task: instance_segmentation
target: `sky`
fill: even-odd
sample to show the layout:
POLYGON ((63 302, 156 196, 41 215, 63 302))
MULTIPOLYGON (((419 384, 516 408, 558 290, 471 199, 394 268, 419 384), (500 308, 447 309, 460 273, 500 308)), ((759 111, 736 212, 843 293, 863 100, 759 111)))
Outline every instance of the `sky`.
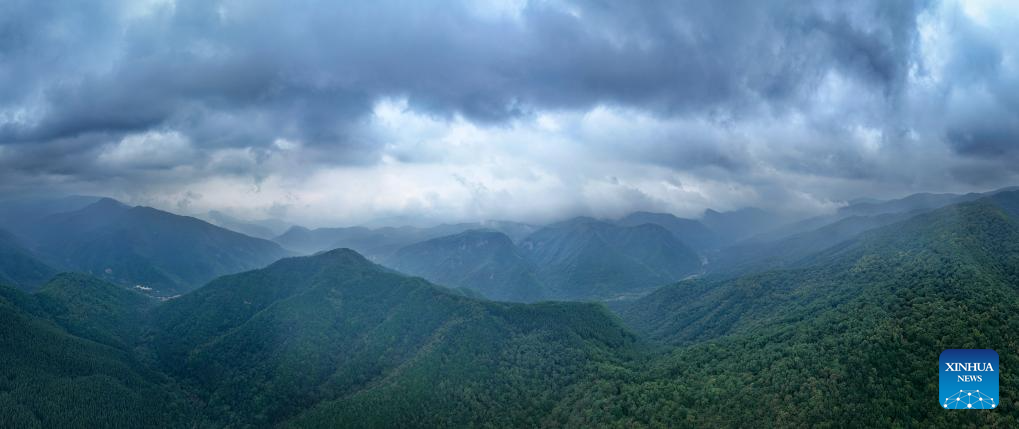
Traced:
POLYGON ((915 192, 961 192, 1019 185, 1019 16, 1019 6, 1010 1, 533 1, 523 0, 330 2, 313 0, 135 0, 82 2, 74 0, 0 0, 0 197, 75 194, 102 195, 183 213, 218 210, 247 219, 278 218, 311 226, 341 226, 383 219, 550 221, 576 215, 614 217, 640 209, 696 217, 706 208, 728 210, 751 206, 797 215, 826 213, 858 197, 891 198, 915 192))

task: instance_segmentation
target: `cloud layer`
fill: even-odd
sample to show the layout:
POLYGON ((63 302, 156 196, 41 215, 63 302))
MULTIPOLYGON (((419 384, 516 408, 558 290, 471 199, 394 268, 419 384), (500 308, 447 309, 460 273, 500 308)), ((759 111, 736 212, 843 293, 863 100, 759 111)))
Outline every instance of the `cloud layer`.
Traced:
POLYGON ((825 211, 857 195, 892 196, 914 191, 983 189, 1019 183, 1019 44, 1019 9, 1008 2, 891 2, 711 1, 590 2, 503 0, 452 2, 189 1, 163 0, 97 2, 0 0, 0 150, 0 193, 76 192, 108 194, 134 202, 187 211, 218 209, 249 217, 278 216, 313 225, 357 223, 380 217, 415 215, 440 220, 503 218, 538 221, 578 214, 610 216, 641 208, 694 216, 707 207, 728 209, 751 205, 802 213, 825 211))

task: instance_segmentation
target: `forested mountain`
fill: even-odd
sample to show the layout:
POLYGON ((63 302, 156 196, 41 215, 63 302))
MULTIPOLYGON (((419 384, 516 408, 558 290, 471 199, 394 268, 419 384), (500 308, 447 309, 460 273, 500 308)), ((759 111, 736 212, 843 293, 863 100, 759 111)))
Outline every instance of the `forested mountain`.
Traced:
POLYGON ((408 274, 419 276, 442 285, 467 288, 478 292, 489 299, 504 301, 530 302, 546 298, 544 289, 535 276, 535 269, 509 237, 498 231, 470 230, 459 234, 436 238, 402 248, 382 262, 387 266, 408 274))
POLYGON ((1001 353, 1001 384, 1003 393, 1019 385, 1019 359, 1010 351, 1019 338, 1019 294, 1014 287, 1019 279, 1019 225, 1013 211, 1019 195, 1012 193, 944 208, 862 234, 859 238, 814 256, 803 268, 766 272, 730 280, 685 282, 665 288, 620 309, 626 323, 653 339, 680 346, 656 363, 649 373, 629 375, 592 384, 586 392, 602 391, 604 398, 575 397, 579 405, 594 400, 636 406, 647 412, 669 409, 637 420, 647 424, 681 421, 700 426, 743 426, 766 420, 782 426, 813 426, 850 421, 865 427, 916 426, 1016 426, 1015 398, 1001 397, 1002 410, 990 413, 945 413, 937 403, 938 385, 935 369, 940 351, 951 348, 993 348, 1001 353))
POLYGON ((17 238, 7 231, 0 230, 0 284, 7 284, 27 291, 35 289, 53 276, 56 271, 23 246, 17 238))
MULTIPOLYGON (((80 428, 167 427, 188 427, 198 424, 185 396, 174 381, 140 363, 117 336, 135 320, 118 316, 136 311, 123 305, 134 305, 134 298, 106 300, 114 287, 91 278, 83 291, 74 291, 74 278, 59 278, 43 288, 44 292, 37 296, 29 295, 0 284, 0 418, 0 427, 21 428, 80 428), (77 336, 74 330, 86 336, 77 336)), ((139 301, 149 299, 138 295, 139 301)))
POLYGON ((339 248, 348 248, 353 249, 372 259, 378 259, 387 257, 400 248, 418 242, 446 235, 459 233, 472 228, 474 224, 455 224, 453 225, 443 225, 427 228, 420 228, 408 226, 398 227, 386 227, 375 229, 360 227, 336 228, 320 228, 312 230, 301 227, 293 227, 284 234, 276 238, 276 242, 289 249, 308 254, 339 248))
POLYGON ((110 283, 89 275, 76 273, 62 273, 53 278, 34 295, 39 306, 53 321, 74 335, 125 350, 131 350, 139 340, 148 313, 159 302, 154 298, 143 294, 134 288, 130 289, 110 283))
POLYGON ((661 226, 644 224, 633 227, 624 227, 593 219, 581 217, 548 226, 527 237, 519 245, 528 259, 536 266, 539 279, 547 286, 549 295, 558 299, 577 299, 610 298, 651 289, 699 272, 702 263, 698 255, 661 226))
POLYGON ((644 224, 653 224, 661 226, 670 232, 679 240, 694 250, 700 251, 716 247, 720 244, 720 236, 698 220, 680 218, 671 214, 643 212, 634 212, 620 219, 616 223, 623 226, 636 226, 644 224))
POLYGON ((217 276, 264 266, 289 254, 277 244, 224 229, 194 218, 176 215, 147 207, 130 207, 110 199, 103 199, 80 210, 48 216, 33 224, 27 234, 38 253, 54 266, 63 269, 87 272, 118 284, 139 285, 163 296, 178 294, 195 288, 217 276))
POLYGON ((552 410, 566 387, 592 370, 595 360, 608 361, 634 341, 601 306, 590 304, 506 304, 469 299, 419 279, 392 273, 350 250, 340 249, 310 257, 285 259, 261 270, 223 277, 157 309, 152 347, 167 370, 197 387, 211 417, 220 425, 263 426, 287 422, 298 427, 406 427, 535 426, 552 410))

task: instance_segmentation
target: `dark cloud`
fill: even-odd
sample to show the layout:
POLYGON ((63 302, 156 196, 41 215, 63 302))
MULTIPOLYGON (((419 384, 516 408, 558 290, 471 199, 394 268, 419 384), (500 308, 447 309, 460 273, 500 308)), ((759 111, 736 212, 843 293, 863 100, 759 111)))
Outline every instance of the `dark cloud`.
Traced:
MULTIPOLYGON (((392 158, 408 164, 441 162, 457 150, 420 141, 401 145, 379 130, 374 111, 383 100, 404 100, 403 109, 443 123, 512 129, 548 114, 585 114, 602 107, 625 110, 628 119, 647 121, 641 126, 551 132, 588 149, 582 155, 664 168, 739 187, 755 187, 768 196, 800 177, 858 183, 895 182, 895 187, 947 187, 947 180, 982 185, 1012 177, 1014 167, 990 160, 1017 156, 1019 96, 1015 47, 1008 43, 1016 15, 996 14, 979 23, 957 4, 927 1, 674 1, 612 2, 607 1, 375 2, 149 0, 96 2, 0 0, 0 80, 15 83, 0 85, 0 165, 6 188, 54 183, 115 183, 140 193, 148 183, 185 189, 195 180, 219 176, 248 177, 258 186, 285 166, 306 175, 331 166, 373 166, 392 158), (923 172, 932 168, 983 173, 930 176, 923 172), (951 165, 953 156, 984 164, 951 165), (296 144, 298 149, 280 149, 280 140, 296 144), (904 172, 900 157, 913 158, 904 172)), ((575 170, 558 155, 553 163, 576 177, 600 177, 600 172, 575 170)), ((619 192, 644 196, 643 190, 620 184, 619 192)), ((854 192, 848 184, 820 199, 854 192)), ((798 188, 789 192, 824 195, 826 190, 798 188)))

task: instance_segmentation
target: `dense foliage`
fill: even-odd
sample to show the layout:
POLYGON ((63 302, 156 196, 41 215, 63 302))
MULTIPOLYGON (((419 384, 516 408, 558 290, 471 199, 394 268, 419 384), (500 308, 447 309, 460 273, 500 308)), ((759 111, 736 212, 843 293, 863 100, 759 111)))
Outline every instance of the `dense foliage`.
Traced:
MULTIPOLYGON (((1013 351, 1019 339, 1019 223, 994 201, 986 200, 946 208, 868 233, 858 239, 815 256, 809 268, 772 272, 718 282, 692 282, 663 289, 622 310, 630 325, 662 341, 681 346, 656 361, 650 373, 629 373, 611 382, 602 380, 582 389, 576 403, 591 401, 590 392, 600 390, 608 403, 643 409, 623 420, 662 426, 679 420, 695 425, 743 426, 766 420, 782 426, 839 426, 847 422, 866 427, 1016 426, 1019 402, 1008 396, 1019 384, 1019 360, 1013 351), (937 356, 947 348, 993 348, 1001 355, 1002 406, 994 413, 945 413, 937 403, 937 356)), ((616 418, 602 418, 592 423, 620 423, 616 418)), ((563 413, 581 412, 574 406, 563 413)))
POLYGON ((199 424, 188 409, 186 397, 173 381, 139 362, 113 332, 105 332, 100 328, 82 327, 83 318, 92 319, 91 314, 103 314, 106 309, 88 309, 89 304, 74 304, 77 308, 63 309, 56 315, 48 312, 61 299, 55 294, 56 285, 46 285, 46 289, 55 295, 45 298, 29 295, 5 286, 0 286, 0 418, 0 427, 23 428, 81 428, 178 427, 199 424), (80 331, 84 335, 117 344, 108 345, 75 335, 70 331, 80 331))
POLYGON ((595 356, 615 359, 613 351, 634 341, 602 307, 593 304, 552 303, 530 306, 472 300, 418 279, 391 273, 349 250, 336 250, 311 257, 286 259, 262 270, 226 277, 158 309, 152 346, 168 370, 200 388, 208 404, 208 412, 217 422, 261 426, 295 419, 302 426, 345 427, 361 421, 402 427, 475 426, 487 421, 500 426, 530 425, 551 409, 563 388, 581 378, 595 356))

